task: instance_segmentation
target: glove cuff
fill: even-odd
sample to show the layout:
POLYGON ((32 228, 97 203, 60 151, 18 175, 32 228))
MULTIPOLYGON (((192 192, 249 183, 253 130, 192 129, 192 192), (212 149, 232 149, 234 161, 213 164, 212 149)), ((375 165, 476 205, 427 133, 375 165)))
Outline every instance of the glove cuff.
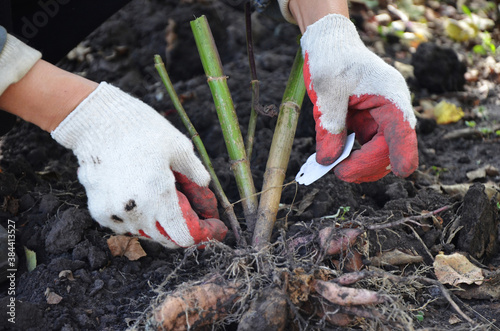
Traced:
POLYGON ((307 61, 305 65, 309 71, 311 83, 308 88, 312 86, 317 96, 316 106, 321 114, 319 119, 324 128, 334 135, 341 132, 344 128, 349 98, 353 96, 369 95, 383 97, 395 105, 404 115, 404 119, 410 123, 410 127, 414 128, 416 121, 411 104, 410 94, 405 81, 399 72, 366 47, 360 37, 355 26, 347 17, 337 14, 329 14, 308 27, 301 39, 301 44, 304 57, 307 61))
POLYGON ((7 34, 6 42, 0 54, 0 95, 11 85, 21 80, 41 57, 41 53, 25 44, 18 39, 11 35, 7 34))
POLYGON ((297 23, 290 11, 289 8, 289 0, 278 0, 279 6, 282 14, 285 19, 286 20, 290 23, 297 25, 297 23))
POLYGON ((316 48, 320 53, 322 52, 321 48, 324 47, 326 52, 326 48, 331 48, 331 44, 338 48, 336 49, 342 50, 341 48, 351 49, 360 48, 365 49, 366 47, 362 41, 354 25, 349 18, 339 14, 329 14, 308 26, 301 39, 301 43, 303 54, 312 47, 316 48))

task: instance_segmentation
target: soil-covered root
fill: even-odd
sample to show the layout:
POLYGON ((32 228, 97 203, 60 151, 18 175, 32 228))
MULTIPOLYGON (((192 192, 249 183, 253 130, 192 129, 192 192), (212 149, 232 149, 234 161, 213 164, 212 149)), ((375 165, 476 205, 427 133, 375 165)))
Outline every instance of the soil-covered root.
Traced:
MULTIPOLYGON (((321 261, 334 264, 328 247, 337 247, 333 252, 341 259, 344 266, 349 259, 349 253, 357 250, 363 241, 362 235, 363 231, 356 228, 335 228, 329 227, 303 237, 299 236, 290 240, 291 246, 281 240, 268 248, 258 251, 250 249, 234 250, 220 243, 208 247, 204 254, 209 258, 204 261, 213 268, 210 273, 200 276, 206 280, 195 283, 186 283, 155 305, 147 323, 157 329, 176 330, 200 330, 207 326, 217 329, 224 324, 237 323, 239 331, 260 330, 310 329, 314 324, 319 327, 361 325, 374 329, 381 325, 402 329, 412 329, 413 322, 408 299, 414 305, 425 306, 426 302, 417 299, 419 292, 424 291, 423 285, 413 278, 397 277, 389 273, 374 268, 341 274, 340 269, 321 265, 321 261)), ((180 266, 193 256, 187 252, 180 266)), ((193 249, 192 254, 199 251, 193 249)))
POLYGON ((364 232, 362 229, 356 228, 351 228, 339 229, 332 227, 328 227, 323 229, 319 233, 319 239, 320 247, 324 250, 326 255, 333 255, 338 254, 345 251, 351 247, 355 243, 358 238, 358 236, 364 232))
POLYGON ((198 329, 203 326, 211 324, 228 314, 238 296, 239 285, 235 283, 223 284, 217 284, 209 281, 208 283, 182 288, 167 296, 159 306, 153 311, 152 323, 158 330, 174 330, 178 331, 192 329, 198 329))
POLYGON ((251 304, 249 309, 244 313, 238 326, 238 331, 271 330, 277 330, 275 331, 285 330, 287 319, 288 321, 288 305, 287 298, 283 291, 277 288, 273 288, 268 290, 267 289, 260 292, 259 296, 254 299, 251 304))
POLYGON ((335 313, 326 313, 322 311, 318 313, 319 316, 325 319, 325 321, 332 325, 345 327, 353 323, 354 318, 347 314, 339 312, 335 313))
POLYGON ((367 289, 352 288, 339 285, 333 282, 328 282, 320 280, 314 280, 313 285, 316 292, 329 301, 336 304, 345 306, 356 305, 368 305, 386 302, 388 297, 367 289))
POLYGON ((385 322, 387 319, 378 311, 374 308, 359 306, 342 306, 329 304, 318 299, 314 303, 317 316, 326 322, 331 325, 344 327, 349 326, 354 326, 359 323, 364 319, 385 322))

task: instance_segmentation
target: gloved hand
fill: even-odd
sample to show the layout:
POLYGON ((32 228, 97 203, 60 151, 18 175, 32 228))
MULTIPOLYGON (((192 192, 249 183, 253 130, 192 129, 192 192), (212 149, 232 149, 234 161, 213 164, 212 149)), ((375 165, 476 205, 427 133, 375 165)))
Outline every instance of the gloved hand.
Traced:
POLYGON ((139 234, 158 242, 169 248, 185 247, 211 239, 221 240, 226 236, 227 228, 218 218, 217 203, 214 195, 208 188, 210 177, 200 160, 195 156, 191 141, 154 110, 139 100, 106 83, 101 83, 74 111, 69 114, 51 134, 54 139, 64 146, 73 150, 79 162, 78 178, 85 188, 87 193, 89 210, 93 218, 101 224, 117 233, 139 234), (201 221, 197 213, 206 219, 201 221))
POLYGON ((407 177, 418 167, 418 157, 417 140, 415 130, 416 119, 412 109, 409 92, 405 81, 399 72, 366 48, 359 36, 353 23, 343 15, 331 14, 308 26, 301 40, 301 44, 305 61, 304 68, 304 77, 309 96, 314 105, 314 116, 316 123, 316 140, 317 162, 326 165, 337 159, 344 147, 348 130, 354 131, 358 140, 362 145, 361 149, 354 152, 334 169, 336 176, 345 181, 357 183, 375 181, 385 176, 392 170, 397 176, 407 177))

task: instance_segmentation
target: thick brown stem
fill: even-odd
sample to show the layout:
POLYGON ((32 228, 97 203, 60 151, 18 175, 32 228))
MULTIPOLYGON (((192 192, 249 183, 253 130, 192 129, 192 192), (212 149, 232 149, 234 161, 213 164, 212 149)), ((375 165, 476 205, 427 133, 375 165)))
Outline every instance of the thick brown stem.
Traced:
POLYGON ((253 246, 258 249, 265 247, 269 242, 271 236, 279 206, 284 181, 292 147, 301 107, 306 91, 302 73, 303 61, 300 48, 297 53, 283 98, 275 130, 264 177, 264 182, 259 207, 257 214, 257 221, 253 237, 253 246))

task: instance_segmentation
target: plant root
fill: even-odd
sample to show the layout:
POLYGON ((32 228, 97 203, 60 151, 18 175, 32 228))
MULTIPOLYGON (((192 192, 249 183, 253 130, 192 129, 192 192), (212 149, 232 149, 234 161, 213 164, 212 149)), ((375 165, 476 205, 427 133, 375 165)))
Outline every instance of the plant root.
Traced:
MULTIPOLYGON (((456 298, 452 297, 446 288, 436 280, 424 277, 429 270, 424 267, 407 276, 399 276, 372 266, 359 270, 364 266, 359 260, 363 258, 364 233, 368 230, 379 231, 379 225, 354 228, 329 227, 325 228, 307 228, 296 237, 286 239, 284 234, 274 243, 259 250, 250 247, 233 249, 221 243, 209 244, 203 253, 210 258, 204 261, 211 271, 204 274, 203 281, 183 285, 153 307, 148 322, 157 329, 179 330, 222 329, 224 324, 237 323, 239 331, 256 330, 320 330, 334 326, 358 326, 370 329, 388 328, 414 330, 414 311, 418 309, 425 310, 425 306, 433 300, 433 296, 425 293, 427 284, 439 288, 442 294, 463 320, 477 326, 471 318, 461 311, 456 298), (347 268, 348 263, 359 265, 355 268, 347 268)), ((418 221, 449 209, 449 205, 431 212, 385 224, 380 228, 388 228, 418 221)), ((198 256, 200 251, 193 249, 191 253, 186 252, 182 264, 198 256)), ((161 286, 166 286, 168 281, 181 269, 179 265, 161 286)))
POLYGON ((240 331, 268 330, 273 330, 280 331, 285 330, 287 319, 288 321, 288 303, 285 294, 279 289, 275 287, 269 290, 261 290, 258 297, 255 298, 252 302, 249 309, 243 314, 237 330, 240 331))
POLYGON ((239 285, 235 283, 229 284, 206 283, 189 287, 184 287, 167 296, 160 306, 156 308, 153 314, 154 324, 156 324, 158 329, 173 330, 178 331, 192 329, 196 329, 202 326, 212 324, 216 321, 224 317, 230 310, 238 296, 239 285))
POLYGON ((364 232, 362 229, 356 228, 349 228, 341 229, 330 227, 322 229, 319 233, 319 239, 320 247, 324 250, 326 255, 331 255, 338 254, 345 251, 354 244, 360 234, 364 232))
POLYGON ((388 300, 388 297, 373 291, 364 289, 352 288, 339 285, 333 282, 328 282, 320 280, 315 280, 313 283, 313 287, 315 291, 330 302, 336 304, 344 306, 359 305, 368 305, 382 303, 388 300))

